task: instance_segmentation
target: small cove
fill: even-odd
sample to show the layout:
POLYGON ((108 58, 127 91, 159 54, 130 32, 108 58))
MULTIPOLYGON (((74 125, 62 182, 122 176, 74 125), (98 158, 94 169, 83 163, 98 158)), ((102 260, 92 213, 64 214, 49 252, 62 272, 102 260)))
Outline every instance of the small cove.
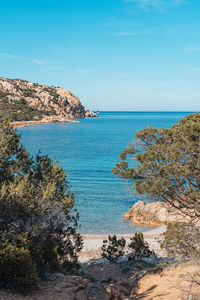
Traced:
POLYGON ((111 171, 114 166, 119 160, 118 156, 128 143, 133 140, 135 132, 149 125, 157 127, 169 127, 189 113, 190 112, 101 112, 98 118, 85 119, 81 119, 79 123, 61 123, 36 125, 18 129, 22 137, 22 141, 32 155, 35 155, 40 148, 43 154, 47 154, 54 160, 59 161, 63 168, 68 171, 67 176, 71 189, 75 194, 76 207, 80 214, 81 232, 85 234, 107 234, 116 233, 125 234, 133 232, 144 231, 150 228, 140 226, 136 226, 124 220, 123 215, 135 202, 141 199, 130 187, 129 183, 119 179, 114 176, 111 171))

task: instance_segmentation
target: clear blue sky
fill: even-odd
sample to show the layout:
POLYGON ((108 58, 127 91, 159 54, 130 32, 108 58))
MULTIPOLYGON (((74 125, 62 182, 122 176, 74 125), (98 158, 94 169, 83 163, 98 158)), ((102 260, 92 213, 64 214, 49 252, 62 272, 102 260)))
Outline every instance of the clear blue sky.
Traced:
POLYGON ((69 89, 76 94, 87 108, 105 110, 200 110, 200 0, 194 0, 56 0, 19 0, 1 1, 0 16, 0 76, 11 78, 20 78, 49 85, 59 86, 69 89))

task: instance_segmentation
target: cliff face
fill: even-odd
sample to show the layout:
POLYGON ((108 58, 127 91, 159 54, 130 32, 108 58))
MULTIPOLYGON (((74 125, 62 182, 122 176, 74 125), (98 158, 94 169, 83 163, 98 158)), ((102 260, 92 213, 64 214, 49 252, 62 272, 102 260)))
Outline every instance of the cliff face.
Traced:
POLYGON ((72 120, 75 118, 94 117, 97 115, 90 111, 85 111, 84 107, 81 103, 78 97, 76 96, 68 90, 59 87, 47 86, 18 79, 8 79, 0 77, 0 110, 3 111, 3 114, 9 114, 12 121, 37 121, 41 120, 52 121, 63 121, 72 120))

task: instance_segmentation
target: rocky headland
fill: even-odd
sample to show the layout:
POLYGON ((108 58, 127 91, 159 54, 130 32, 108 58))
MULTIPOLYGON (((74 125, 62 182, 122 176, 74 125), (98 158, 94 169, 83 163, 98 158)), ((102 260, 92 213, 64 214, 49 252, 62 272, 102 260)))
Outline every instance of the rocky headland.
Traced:
POLYGON ((9 115, 14 127, 20 127, 34 124, 43 123, 66 122, 74 122, 76 118, 97 117, 97 115, 91 111, 86 111, 84 107, 81 103, 78 97, 68 90, 60 87, 48 86, 19 79, 9 79, 0 77, 0 111, 2 111, 3 115, 9 115))
MULTIPOLYGON (((189 222, 192 220, 190 216, 186 215, 186 211, 181 211, 161 202, 157 202, 145 203, 142 201, 138 201, 127 211, 125 215, 125 219, 130 220, 135 224, 138 225, 157 226, 164 225, 169 223, 184 222, 189 222)), ((200 225, 200 221, 197 221, 197 225, 200 225)), ((195 221, 194 218, 193 221, 195 221)), ((192 211, 191 214, 192 216, 192 211)))

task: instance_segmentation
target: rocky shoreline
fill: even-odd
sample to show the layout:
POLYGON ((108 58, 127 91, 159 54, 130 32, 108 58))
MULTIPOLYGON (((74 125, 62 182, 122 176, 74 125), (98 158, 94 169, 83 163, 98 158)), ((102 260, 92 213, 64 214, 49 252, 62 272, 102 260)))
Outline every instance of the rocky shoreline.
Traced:
MULTIPOLYGON (((192 220, 191 217, 187 216, 184 212, 174 208, 169 205, 165 204, 162 202, 157 202, 145 203, 142 201, 138 201, 127 211, 125 215, 124 214, 125 219, 132 221, 133 223, 137 225, 158 226, 165 225, 169 223, 184 222, 189 222, 192 220)), ((200 221, 197 221, 196 224, 200 226, 200 221)))
MULTIPOLYGON (((11 123, 11 124, 13 127, 14 128, 21 128, 29 126, 42 124, 59 123, 79 123, 80 121, 74 118, 70 118, 59 116, 47 116, 49 117, 44 117, 40 120, 38 121, 34 120, 28 121, 16 121, 11 123)), ((97 117, 97 115, 93 112, 89 110, 85 112, 85 118, 90 118, 97 117)))
POLYGON ((13 128, 21 128, 30 126, 35 125, 45 124, 56 123, 79 123, 80 121, 70 119, 66 119, 60 120, 54 119, 52 120, 48 120, 32 121, 26 121, 12 122, 11 124, 13 128))

